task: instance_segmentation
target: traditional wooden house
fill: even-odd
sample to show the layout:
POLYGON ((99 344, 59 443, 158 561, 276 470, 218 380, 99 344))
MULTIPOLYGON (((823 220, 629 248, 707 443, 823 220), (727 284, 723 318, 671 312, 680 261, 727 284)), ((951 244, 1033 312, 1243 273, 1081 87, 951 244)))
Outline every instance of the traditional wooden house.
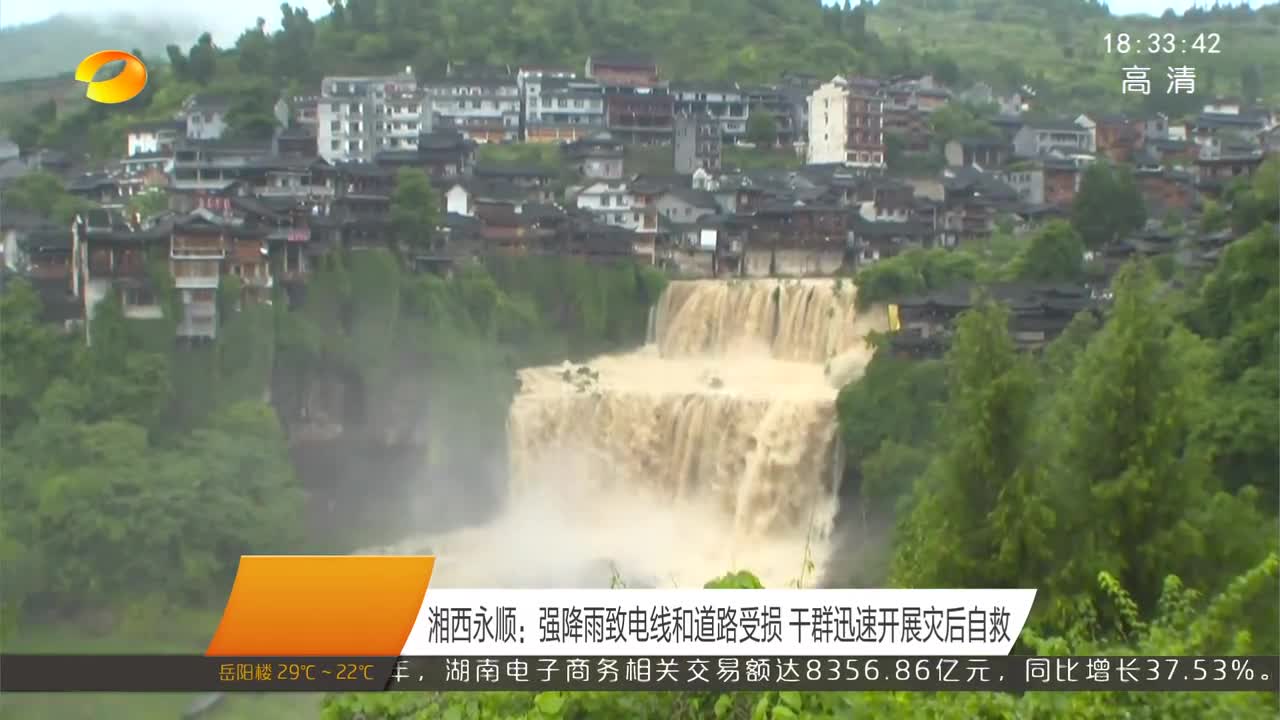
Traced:
POLYGON ((832 205, 810 204, 799 201, 778 200, 761 206, 751 214, 751 231, 745 248, 743 274, 749 276, 800 276, 814 274, 833 274, 843 266, 848 245, 852 214, 848 209, 832 205))

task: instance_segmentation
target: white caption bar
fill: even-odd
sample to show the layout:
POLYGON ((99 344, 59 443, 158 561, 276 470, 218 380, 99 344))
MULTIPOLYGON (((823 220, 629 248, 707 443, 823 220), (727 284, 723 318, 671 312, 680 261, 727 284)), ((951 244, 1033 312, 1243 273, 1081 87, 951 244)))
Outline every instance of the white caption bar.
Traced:
POLYGON ((409 656, 473 655, 496 656, 531 655, 578 656, 639 655, 695 656, 702 655, 955 655, 992 656, 1009 654, 1026 621, 1036 594, 1035 589, 931 590, 841 589, 815 590, 669 590, 651 589, 579 590, 429 589, 401 655, 409 656))

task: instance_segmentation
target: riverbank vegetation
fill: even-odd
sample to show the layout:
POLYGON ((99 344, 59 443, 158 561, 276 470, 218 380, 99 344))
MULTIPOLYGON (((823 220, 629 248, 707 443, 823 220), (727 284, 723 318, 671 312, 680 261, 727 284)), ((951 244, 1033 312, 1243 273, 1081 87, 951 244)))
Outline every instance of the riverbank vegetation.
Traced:
POLYGON ((292 310, 280 293, 273 304, 241 305, 235 278, 225 278, 219 294, 220 324, 217 342, 193 347, 175 346, 172 305, 161 320, 126 319, 118 302, 102 302, 89 328, 93 343, 40 321, 40 299, 25 281, 9 278, 0 301, 0 394, 0 463, 5 475, 0 533, 0 588, 7 633, 43 623, 82 623, 108 630, 132 615, 160 620, 168 611, 223 602, 241 553, 306 551, 319 540, 304 535, 304 486, 291 461, 288 435, 318 385, 340 384, 346 392, 335 413, 365 443, 378 444, 387 425, 425 423, 435 461, 457 465, 500 446, 516 366, 590 354, 644 341, 648 311, 664 287, 661 274, 632 265, 598 269, 573 260, 527 259, 464 266, 449 278, 405 272, 390 252, 370 250, 331 257, 317 272, 292 310))

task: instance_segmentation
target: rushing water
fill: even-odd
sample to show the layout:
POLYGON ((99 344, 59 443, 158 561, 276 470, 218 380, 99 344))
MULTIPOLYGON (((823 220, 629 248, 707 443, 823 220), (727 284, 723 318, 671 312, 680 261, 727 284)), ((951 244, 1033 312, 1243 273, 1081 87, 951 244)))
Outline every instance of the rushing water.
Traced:
POLYGON ((433 551, 441 555, 434 584, 450 586, 601 586, 616 572, 627 584, 696 586, 729 570, 750 569, 770 586, 815 582, 824 567, 837 508, 840 471, 835 402, 839 387, 859 374, 871 355, 863 340, 870 330, 883 329, 883 313, 856 314, 853 287, 847 282, 811 279, 672 282, 650 317, 649 343, 637 351, 595 358, 587 363, 525 369, 508 420, 510 488, 505 508, 491 523, 438 535, 413 538, 398 546, 397 551, 433 551))

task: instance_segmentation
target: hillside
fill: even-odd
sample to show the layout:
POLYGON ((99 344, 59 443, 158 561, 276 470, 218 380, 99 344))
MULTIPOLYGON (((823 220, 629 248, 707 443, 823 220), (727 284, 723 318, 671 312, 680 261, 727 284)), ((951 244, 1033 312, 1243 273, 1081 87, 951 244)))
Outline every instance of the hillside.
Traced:
POLYGON ((157 57, 163 57, 165 45, 178 41, 191 42, 200 32, 194 28, 175 23, 123 15, 106 21, 59 15, 41 22, 0 29, 0 47, 4 48, 4 63, 0 65, 0 82, 55 76, 72 71, 81 60, 91 52, 104 49, 138 49, 157 57))
MULTIPOLYGON (((669 77, 692 80, 766 82, 787 71, 825 75, 846 69, 875 75, 926 69, 965 83, 981 79, 1004 91, 1030 83, 1044 97, 1118 103, 1121 67, 1135 58, 1105 54, 1103 35, 1122 31, 1141 38, 1154 31, 1191 39, 1203 31, 1221 34, 1220 55, 1176 55, 1174 59, 1197 68, 1201 92, 1237 93, 1245 66, 1256 65, 1266 95, 1280 98, 1280 4, 1189 13, 1183 17, 1115 17, 1094 0, 882 0, 878 4, 823 3, 813 0, 440 0, 396 5, 372 0, 339 0, 332 15, 316 19, 291 11, 282 24, 293 29, 266 37, 248 28, 237 45, 264 58, 264 66, 282 75, 313 82, 327 72, 381 71, 408 64, 422 71, 441 71, 448 61, 495 64, 538 62, 580 66, 588 54, 610 50, 653 54, 669 77)), ((188 47, 203 29, 126 17, 109 24, 60 15, 44 22, 0 31, 7 58, 0 81, 67 73, 89 48, 137 48, 162 58, 167 43, 188 47)), ((251 28, 253 17, 244 17, 243 26, 251 28)))
POLYGON ((1153 93, 1164 91, 1165 64, 1188 65, 1197 68, 1197 95, 1239 93, 1242 74, 1247 65, 1256 65, 1265 97, 1280 101, 1280 4, 1274 2, 1252 11, 1247 7, 1187 13, 1184 17, 1112 16, 1102 9, 1080 0, 881 0, 869 17, 869 28, 888 42, 902 42, 922 53, 941 53, 955 59, 963 76, 985 79, 998 88, 1012 88, 1027 83, 1052 99, 1105 102, 1119 99, 1123 66, 1137 64, 1152 67, 1153 93), (1168 64, 1157 56, 1106 55, 1105 34, 1123 32, 1144 41, 1150 33, 1171 33, 1190 44, 1200 32, 1220 34, 1219 55, 1174 54, 1168 64))
MULTIPOLYGON (((1197 111, 1206 96, 1240 94, 1246 84, 1275 104, 1280 95, 1280 5, 1199 11, 1180 16, 1115 18, 1093 0, 886 0, 876 5, 824 5, 815 0, 439 0, 426 3, 389 3, 378 0, 335 0, 333 12, 320 19, 281 5, 280 30, 247 29, 227 51, 188 41, 151 53, 167 37, 195 37, 195 33, 141 26, 122 45, 183 64, 178 72, 154 72, 146 94, 119 108, 99 109, 92 121, 78 116, 73 83, 0 84, 0 122, 10 134, 51 146, 84 141, 100 150, 117 141, 118 129, 132 120, 168 117, 186 95, 199 90, 241 96, 245 117, 264 116, 282 87, 297 93, 313 90, 325 74, 380 73, 410 65, 421 75, 441 74, 449 62, 480 64, 554 63, 579 68, 589 54, 613 51, 653 55, 667 78, 686 81, 764 83, 790 72, 826 77, 841 71, 880 76, 927 71, 954 87, 984 80, 1001 93, 1032 85, 1040 109, 1050 112, 1159 110, 1175 116, 1197 111), (1126 32, 1137 40, 1157 31, 1171 33, 1189 44, 1201 32, 1219 33, 1220 55, 1184 54, 1169 57, 1105 54, 1104 34, 1126 32), (1165 95, 1165 64, 1194 66, 1198 81, 1195 95, 1165 95), (1151 96, 1121 94, 1122 67, 1140 61, 1151 66, 1151 96), (71 98, 71 112, 60 104, 56 125, 31 120, 28 109, 47 97, 71 98)), ((109 42, 74 32, 101 32, 94 25, 63 18, 6 32, 4 43, 19 39, 47 59, 47 67, 72 67, 83 49, 109 42)))

